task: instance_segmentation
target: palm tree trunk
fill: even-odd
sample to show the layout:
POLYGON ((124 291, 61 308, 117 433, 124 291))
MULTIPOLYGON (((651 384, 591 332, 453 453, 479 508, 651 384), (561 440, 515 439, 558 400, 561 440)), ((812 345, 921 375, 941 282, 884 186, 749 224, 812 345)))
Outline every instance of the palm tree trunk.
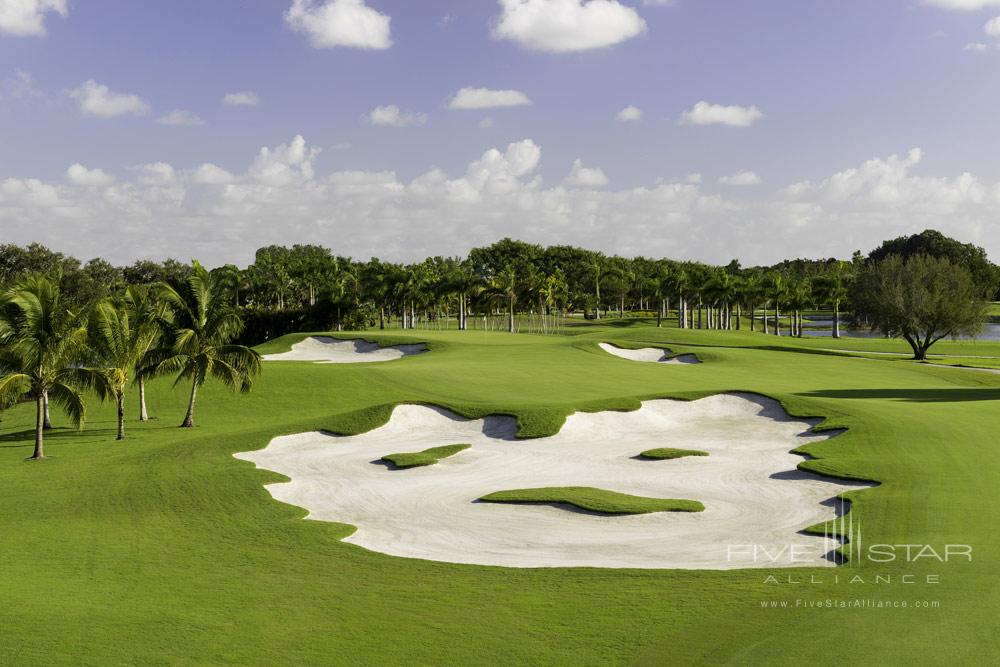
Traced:
POLYGON ((50 417, 50 412, 49 399, 47 391, 44 391, 42 396, 43 406, 43 429, 49 430, 53 429, 50 417))
POLYGON ((749 308, 750 314, 750 328, 751 332, 756 332, 755 317, 755 304, 751 303, 749 308))
POLYGON ((198 376, 197 371, 194 374, 188 408, 183 422, 181 425, 182 428, 189 428, 194 427, 194 411, 198 382, 198 376))
POLYGON ((840 338, 840 325, 839 308, 839 300, 835 300, 834 305, 834 311, 832 333, 832 337, 836 339, 840 338))
POLYGON ((380 306, 380 330, 384 330, 385 328, 385 311, 384 306, 380 306))
POLYGON ((662 325, 662 320, 664 313, 664 300, 661 299, 657 313, 656 325, 659 329, 662 325))
POLYGON ((44 458, 43 444, 44 438, 44 425, 45 401, 44 397, 45 393, 36 398, 36 421, 35 444, 34 451, 31 460, 39 460, 44 458))
POLYGON ((124 422, 125 418, 125 402, 124 389, 122 388, 116 392, 117 404, 117 440, 124 440, 125 436, 124 422))
POLYGON ((509 333, 513 334, 515 332, 514 317, 515 319, 514 310, 514 299, 510 298, 509 323, 509 333))
POLYGON ((149 421, 145 398, 145 383, 144 378, 139 377, 139 392, 140 412, 139 421, 149 421))
POLYGON ((775 319, 774 326, 774 332, 776 336, 780 336, 780 317, 779 306, 776 300, 774 310, 775 319))

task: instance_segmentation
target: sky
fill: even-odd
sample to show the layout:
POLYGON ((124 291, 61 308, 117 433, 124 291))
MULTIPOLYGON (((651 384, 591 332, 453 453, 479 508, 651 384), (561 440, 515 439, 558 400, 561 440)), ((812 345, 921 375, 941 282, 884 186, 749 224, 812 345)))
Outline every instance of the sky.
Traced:
POLYGON ((1000 255, 1000 0, 211 0, 0 0, 0 242, 39 242, 82 259, 101 256, 116 263, 171 257, 245 265, 264 244, 314 243, 357 259, 418 260, 430 255, 458 255, 506 236, 544 244, 573 244, 611 253, 753 265, 794 257, 845 257, 890 238, 931 228, 984 247, 996 262, 1000 255))

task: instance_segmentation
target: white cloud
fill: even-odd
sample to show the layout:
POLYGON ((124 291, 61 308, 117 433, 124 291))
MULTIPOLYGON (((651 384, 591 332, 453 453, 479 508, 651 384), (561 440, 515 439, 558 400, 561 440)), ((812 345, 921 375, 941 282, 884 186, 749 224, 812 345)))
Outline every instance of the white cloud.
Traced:
POLYGON ((629 105, 623 109, 617 114, 616 119, 623 122, 640 120, 643 116, 643 111, 639 108, 633 105, 629 105))
POLYGON ((489 129, 494 127, 494 119, 491 117, 484 117, 479 123, 479 127, 482 129, 489 129))
POLYGON ((77 163, 70 166, 67 171, 67 177, 70 182, 76 185, 100 187, 109 185, 115 181, 115 177, 107 173, 100 169, 89 169, 83 165, 77 163))
POLYGON ((266 147, 261 148, 254 162, 249 169, 248 175, 254 180, 273 187, 286 187, 293 184, 310 181, 314 175, 313 163, 322 150, 318 148, 308 148, 303 137, 297 134, 289 144, 283 144, 273 149, 266 147))
POLYGON ((212 163, 204 163, 194 171, 192 178, 195 183, 210 185, 219 185, 232 183, 235 179, 234 175, 228 171, 212 163))
POLYGON ((149 112, 150 106, 146 101, 137 95, 126 93, 117 93, 91 79, 82 84, 68 93, 70 97, 77 101, 81 113, 86 116, 101 118, 109 118, 124 115, 143 115, 149 112))
POLYGON ((731 175, 724 176, 719 178, 718 182, 723 185, 740 186, 750 186, 762 183, 762 179, 755 172, 743 170, 731 175))
POLYGON ((995 257, 1000 255, 1000 182, 984 181, 972 175, 938 176, 919 174, 921 152, 875 158, 818 180, 795 183, 776 191, 760 189, 738 199, 708 192, 691 176, 623 189, 545 185, 539 175, 543 150, 529 138, 486 152, 455 175, 433 168, 407 182, 391 171, 344 170, 321 175, 314 171, 318 151, 298 135, 285 145, 262 149, 249 166, 230 172, 214 165, 180 169, 165 163, 144 164, 104 187, 85 187, 65 177, 53 182, 18 178, 0 179, 0 226, 11 243, 39 241, 79 256, 103 256, 120 264, 144 256, 196 256, 210 264, 251 262, 254 249, 263 245, 315 242, 317 238, 335 239, 339 253, 365 259, 374 254, 391 261, 413 261, 429 255, 453 255, 506 236, 547 244, 571 243, 612 253, 726 262, 737 256, 745 265, 771 263, 789 257, 849 257, 854 249, 869 250, 885 239, 930 228, 985 247, 995 257), (359 234, 358 219, 366 223, 359 234))
POLYGON ((223 98, 223 104, 230 106, 259 106, 261 99, 254 91, 241 91, 239 92, 227 93, 223 98))
POLYGON ((41 36, 46 34, 45 22, 45 15, 50 12, 65 17, 68 13, 66 0, 0 0, 0 35, 5 34, 15 36, 41 36))
POLYGON ((155 121, 159 124, 171 126, 202 126, 206 124, 202 119, 190 112, 185 110, 176 109, 161 117, 155 121))
POLYGON ((681 124, 707 125, 714 124, 720 124, 738 127, 748 127, 758 120, 764 117, 762 112, 755 106, 746 107, 734 105, 730 106, 711 104, 705 101, 699 101, 692 109, 683 113, 680 120, 681 124))
POLYGON ((602 187, 608 184, 608 179, 604 172, 599 168, 592 168, 584 167, 581 159, 575 159, 570 173, 563 182, 563 185, 573 188, 585 188, 602 187))
POLYGON ((141 165, 132 169, 136 176, 137 182, 143 185, 152 186, 160 186, 172 184, 176 181, 176 172, 172 165, 162 162, 158 162, 141 165))
POLYGON ((967 43, 963 48, 964 51, 971 52, 982 53, 986 52, 989 48, 988 44, 980 43, 967 43))
POLYGON ((364 49, 381 50, 390 48, 392 44, 390 25, 391 18, 367 6, 363 0, 294 0, 284 16, 286 22, 294 31, 306 34, 311 45, 316 48, 346 47, 364 49))
POLYGON ((395 105, 388 105, 375 107, 368 115, 368 120, 372 125, 381 126, 403 127, 410 126, 418 126, 426 124, 428 118, 427 114, 423 113, 409 112, 401 111, 399 107, 395 105))
POLYGON ((616 0, 499 0, 502 12, 493 25, 492 34, 494 38, 514 41, 526 49, 562 53, 609 47, 644 33, 647 27, 645 22, 633 8, 623 5, 616 0))
POLYGON ((944 9, 954 10, 973 11, 993 7, 1000 7, 1000 0, 923 0, 923 4, 944 9))
POLYGON ((1000 16, 997 16, 987 22, 984 26, 984 31, 987 35, 995 37, 1000 37, 1000 16))
POLYGON ((449 102, 448 108, 455 110, 470 110, 522 106, 531 104, 531 100, 522 92, 515 90, 493 90, 485 88, 478 88, 466 87, 458 91, 449 102))

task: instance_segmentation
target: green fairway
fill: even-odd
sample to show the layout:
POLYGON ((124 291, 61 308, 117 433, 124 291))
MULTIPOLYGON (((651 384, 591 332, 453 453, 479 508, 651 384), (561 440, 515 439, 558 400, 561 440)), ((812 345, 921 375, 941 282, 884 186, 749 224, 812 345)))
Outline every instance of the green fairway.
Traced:
POLYGON ((440 459, 449 457, 469 448, 469 444, 456 444, 430 448, 419 452, 407 453, 396 453, 383 456, 382 460, 390 463, 397 468, 403 469, 436 464, 440 459))
POLYGON ((666 460, 694 456, 708 456, 708 453, 699 450, 672 448, 656 448, 641 452, 639 456, 649 459, 662 460, 666 460))
MULTIPOLYGON (((267 363, 252 393, 238 396, 210 383, 199 394, 197 429, 178 429, 189 396, 163 379, 149 386, 150 422, 129 421, 127 441, 115 442, 115 408, 91 401, 87 430, 75 433, 57 410, 46 443, 48 460, 30 463, 35 408, 26 404, 3 413, 0 427, 0 486, 3 490, 0 663, 7 664, 701 664, 988 664, 1000 661, 1000 636, 994 631, 1000 600, 1000 544, 990 508, 1000 502, 1000 375, 912 363, 905 358, 848 352, 907 352, 905 342, 877 340, 792 339, 759 334, 655 328, 646 319, 565 324, 564 335, 511 335, 495 331, 366 331, 363 336, 385 344, 427 342, 429 353, 378 364, 267 363), (866 544, 971 544, 974 559, 854 560, 842 567, 730 570, 521 569, 450 564, 387 556, 344 542, 352 526, 305 520, 306 511, 274 501, 263 485, 288 480, 233 458, 231 454, 265 447, 273 436, 313 431, 357 433, 385 423, 395 403, 440 405, 467 417, 515 414, 521 437, 553 434, 572 411, 631 410, 651 398, 692 399, 730 390, 773 396, 794 416, 825 418, 819 429, 848 429, 837 437, 805 448, 804 470, 881 482, 880 486, 846 494, 866 544), (597 342, 668 347, 674 353, 694 353, 705 363, 690 366, 626 363, 598 349, 597 342), (896 606, 838 608, 839 601, 876 600, 896 606)), ((941 341, 931 353, 1000 358, 1000 343, 941 341)), ((281 352, 306 333, 263 345, 261 352, 281 352)), ((137 412, 134 391, 125 410, 131 419, 137 412)))
POLYGON ((684 512, 697 512, 705 510, 703 504, 695 500, 654 498, 637 496, 590 487, 547 487, 543 488, 518 489, 494 492, 479 498, 483 502, 569 505, 586 511, 605 514, 640 514, 675 511, 684 512))

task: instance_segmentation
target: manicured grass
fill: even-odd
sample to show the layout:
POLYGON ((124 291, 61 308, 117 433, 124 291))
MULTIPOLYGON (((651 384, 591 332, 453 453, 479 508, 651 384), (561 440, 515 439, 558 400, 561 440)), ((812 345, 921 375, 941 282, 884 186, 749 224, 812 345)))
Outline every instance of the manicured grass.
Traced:
MULTIPOLYGON (((1 563, 0 570, 0 663, 59 665, 193 664, 733 664, 991 664, 1000 661, 1000 633, 995 632, 1000 596, 1000 542, 990 509, 1000 504, 1000 376, 818 348, 906 352, 898 341, 776 338, 759 334, 657 329, 646 319, 576 326, 569 336, 513 336, 496 332, 364 332, 364 337, 386 342, 428 342, 431 353, 375 365, 268 364, 251 395, 233 395, 213 384, 199 392, 195 429, 179 430, 187 394, 164 380, 149 388, 150 423, 128 422, 128 440, 114 442, 114 408, 92 403, 87 430, 76 434, 57 410, 46 447, 50 460, 29 464, 34 410, 26 404, 0 414, 1 563), (438 404, 472 418, 496 412, 516 416, 523 436, 552 434, 574 410, 636 409, 642 399, 691 399, 723 391, 749 391, 775 397, 794 415, 827 417, 819 428, 849 428, 836 438, 807 446, 806 469, 882 481, 881 486, 845 494, 869 544, 970 544, 974 561, 856 562, 849 569, 811 568, 714 571, 479 567, 391 557, 344 542, 353 527, 304 519, 306 511, 274 501, 263 485, 288 480, 231 457, 233 453, 264 447, 273 436, 310 431, 357 432, 380 425, 396 403, 438 404), (683 373, 655 364, 625 364, 595 347, 601 341, 667 346, 675 353, 695 353, 706 362, 683 373), (827 600, 876 600, 909 603, 909 608, 826 609, 827 600), (937 608, 913 608, 918 600, 938 601, 937 608), (875 573, 895 583, 874 583, 875 573)), ((1000 344, 944 341, 931 350, 1000 357, 1000 344)), ((289 348, 288 340, 267 346, 270 353, 289 348)), ((136 413, 134 392, 126 410, 136 413)))
POLYGON ((673 448, 656 448, 641 452, 640 456, 644 458, 662 460, 681 458, 691 456, 709 456, 708 452, 697 450, 673 448))
POLYGON ((400 469, 433 465, 443 458, 449 457, 469 448, 470 444, 454 444, 430 448, 419 452, 390 454, 383 456, 381 460, 388 462, 400 469))
POLYGON ((695 500, 679 499, 668 499, 637 496, 591 487, 545 487, 499 491, 482 496, 479 500, 484 502, 526 504, 564 504, 595 513, 625 515, 675 511, 684 512, 699 512, 705 509, 702 503, 695 500))

